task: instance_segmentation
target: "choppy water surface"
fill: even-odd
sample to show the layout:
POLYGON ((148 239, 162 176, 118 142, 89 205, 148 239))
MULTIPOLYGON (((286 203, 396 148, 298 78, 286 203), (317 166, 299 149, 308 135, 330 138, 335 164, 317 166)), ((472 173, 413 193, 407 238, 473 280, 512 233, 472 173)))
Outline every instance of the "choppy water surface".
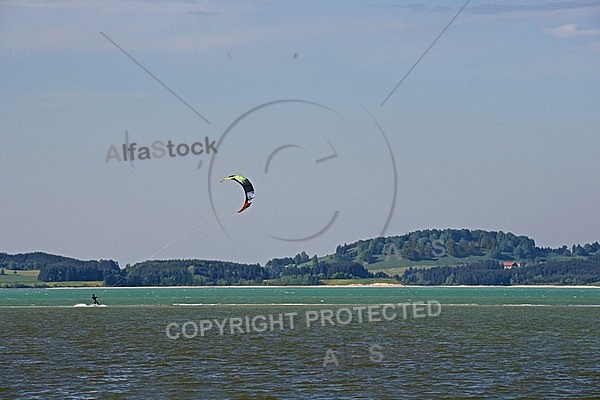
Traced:
MULTIPOLYGON (((331 288, 309 294, 295 287, 296 294, 315 299, 302 306, 297 298, 290 302, 285 293, 266 299, 267 292, 254 291, 256 298, 232 288, 230 294, 237 304, 247 304, 259 298, 262 305, 173 306, 168 304, 218 303, 214 301, 199 301, 195 294, 179 289, 180 296, 170 293, 168 302, 149 301, 145 304, 113 305, 101 308, 62 306, 63 301, 73 302, 76 292, 63 290, 66 300, 52 297, 53 306, 24 304, 5 306, 8 297, 19 298, 23 293, 4 291, 0 294, 0 398, 212 398, 216 399, 269 398, 390 398, 600 398, 600 311, 597 291, 575 294, 552 289, 544 295, 563 300, 548 303, 540 296, 542 306, 522 306, 535 303, 528 289, 512 289, 510 296, 530 299, 523 303, 497 300, 506 297, 501 290, 483 295, 476 289, 455 292, 454 298, 443 288, 426 291, 379 296, 389 288, 365 289, 355 288, 352 297, 331 288), (440 316, 411 317, 410 306, 407 320, 399 316, 391 321, 353 321, 345 325, 334 319, 334 325, 318 320, 307 327, 305 313, 354 307, 343 304, 379 304, 436 299, 443 305, 440 316), (245 328, 245 321, 232 335, 227 324, 221 336, 216 325, 203 336, 194 335, 194 325, 201 326, 203 320, 229 321, 233 318, 248 318, 264 315, 268 325, 264 332, 245 328), (294 330, 285 319, 283 329, 275 322, 270 330, 269 319, 286 313, 296 313, 294 330), (171 322, 171 336, 179 333, 179 339, 168 339, 166 328, 171 322), (582 304, 568 304, 582 297, 588 299, 582 304), (189 321, 184 332, 189 338, 181 336, 181 326, 189 321), (243 293, 246 301, 237 301, 243 293)), ((127 294, 128 289, 118 289, 118 295, 111 290, 103 293, 102 300, 137 297, 138 292, 127 294)))

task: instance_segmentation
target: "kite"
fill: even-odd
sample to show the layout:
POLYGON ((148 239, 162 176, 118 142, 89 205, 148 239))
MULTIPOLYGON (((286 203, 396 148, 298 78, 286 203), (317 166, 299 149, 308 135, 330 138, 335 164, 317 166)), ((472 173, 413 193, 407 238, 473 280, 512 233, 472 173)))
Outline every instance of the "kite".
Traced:
POLYGON ((253 186, 249 180, 249 179, 243 176, 239 175, 231 175, 225 178, 224 178, 219 181, 220 183, 229 180, 233 180, 240 184, 243 188, 245 193, 245 201, 241 209, 236 213, 240 213, 246 209, 250 206, 254 198, 254 190, 253 186))

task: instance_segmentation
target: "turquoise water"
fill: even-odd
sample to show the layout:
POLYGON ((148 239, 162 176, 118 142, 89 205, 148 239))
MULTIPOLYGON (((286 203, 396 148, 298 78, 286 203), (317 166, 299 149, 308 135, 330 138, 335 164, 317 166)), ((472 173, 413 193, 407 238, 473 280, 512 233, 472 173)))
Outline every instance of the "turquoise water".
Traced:
POLYGON ((141 398, 204 399, 422 399, 600 398, 600 290, 596 288, 382 288, 257 288, 23 289, 0 290, 0 398, 63 399, 118 399, 141 398), (380 304, 429 301, 441 302, 440 312, 415 314, 410 305, 405 319, 397 306, 395 319, 367 318, 366 310, 360 323, 354 314, 351 323, 335 318, 336 312, 380 304), (246 329, 244 318, 268 321, 265 329, 246 329), (107 307, 72 307, 77 304, 90 302, 94 292, 107 307), (213 327, 202 335, 193 330, 210 320, 213 327), (283 316, 279 325, 278 317, 296 313, 293 328, 283 316), (308 315, 319 317, 308 324, 308 315), (334 315, 331 323, 322 315, 334 315), (234 320, 241 324, 231 329, 234 320))
POLYGON ((224 287, 194 287, 192 288, 99 288, 55 289, 0 289, 0 307, 13 306, 71 306, 82 303, 91 303, 92 292, 97 295, 101 303, 111 306, 140 305, 208 304, 375 304, 393 302, 427 300, 434 299, 443 304, 516 305, 600 305, 600 287, 582 288, 568 288, 474 287, 286 287, 282 288, 262 287, 246 288, 224 287))

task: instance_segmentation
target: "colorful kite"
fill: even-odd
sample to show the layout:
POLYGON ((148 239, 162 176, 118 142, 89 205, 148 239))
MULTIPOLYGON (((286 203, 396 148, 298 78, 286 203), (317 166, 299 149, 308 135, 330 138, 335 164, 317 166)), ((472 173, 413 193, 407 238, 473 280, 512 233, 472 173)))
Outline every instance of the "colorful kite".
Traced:
POLYGON ((249 180, 249 179, 243 176, 239 175, 231 175, 227 177, 220 180, 221 182, 229 180, 233 180, 240 184, 243 188, 245 192, 245 201, 241 209, 236 213, 240 213, 246 209, 250 206, 254 198, 254 190, 253 186, 249 180))

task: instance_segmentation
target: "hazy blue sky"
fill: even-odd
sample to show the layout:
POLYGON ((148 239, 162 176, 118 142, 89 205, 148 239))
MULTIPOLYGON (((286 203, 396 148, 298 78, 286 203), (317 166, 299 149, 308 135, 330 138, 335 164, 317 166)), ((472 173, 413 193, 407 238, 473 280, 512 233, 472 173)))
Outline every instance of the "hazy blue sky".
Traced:
POLYGON ((150 258, 204 258, 263 263, 271 257, 290 256, 302 250, 320 255, 332 252, 339 243, 430 228, 477 228, 508 231, 533 237, 540 246, 552 246, 600 240, 600 157, 600 1, 471 1, 386 103, 382 102, 465 3, 458 1, 221 2, 77 1, 0 2, 0 171, 0 252, 45 251, 84 259, 113 258, 123 265, 150 258), (105 160, 111 145, 121 149, 126 131, 139 148, 158 140, 189 144, 209 138, 220 142, 217 154, 121 162, 105 160), (234 173, 249 176, 256 189, 256 201, 244 214, 234 214, 243 202, 242 189, 233 182, 218 183, 219 178, 234 173), (103 36, 101 31, 203 116, 207 123, 103 36), (240 118, 251 109, 280 100, 302 100, 270 104, 240 118))

